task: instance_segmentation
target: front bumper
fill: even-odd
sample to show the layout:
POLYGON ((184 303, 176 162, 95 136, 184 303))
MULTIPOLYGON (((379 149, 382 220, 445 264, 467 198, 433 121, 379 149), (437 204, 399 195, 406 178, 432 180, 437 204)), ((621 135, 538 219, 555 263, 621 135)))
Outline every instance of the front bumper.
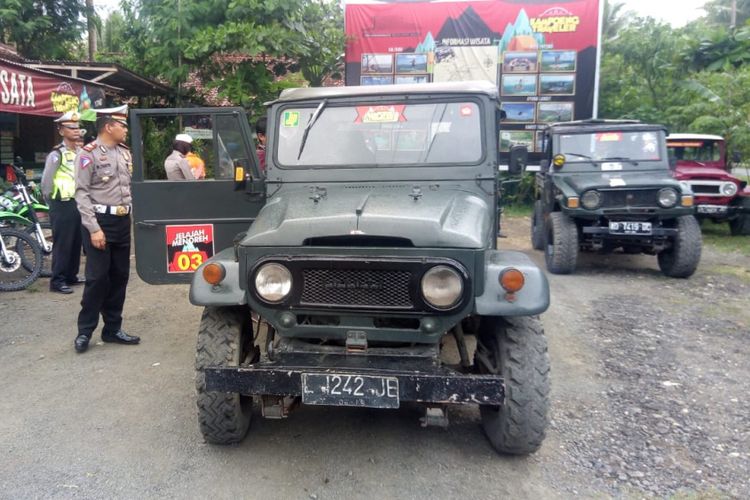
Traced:
POLYGON ((719 220, 725 220, 732 219, 743 214, 750 214, 750 203, 746 204, 719 205, 715 204, 700 204, 696 205, 696 216, 702 217, 706 217, 719 220))
POLYGON ((657 227, 652 229, 651 234, 621 234, 619 233, 615 234, 611 233, 609 227, 605 226, 584 226, 582 230, 584 234, 588 234, 614 238, 619 239, 629 239, 661 237, 672 237, 677 235, 679 231, 675 228, 669 228, 657 227))
MULTIPOLYGON (((266 360, 240 367, 209 367, 204 370, 207 391, 240 393, 246 395, 263 396, 267 395, 301 397, 304 403, 303 386, 303 375, 344 375, 394 378, 398 380, 398 399, 395 407, 392 400, 374 398, 348 399, 333 402, 313 403, 334 406, 357 406, 381 408, 395 408, 401 402, 411 402, 441 404, 467 404, 500 405, 504 402, 505 392, 503 378, 498 375, 483 375, 463 373, 438 363, 432 356, 423 356, 412 350, 388 348, 374 348, 362 353, 346 352, 343 348, 324 346, 310 346, 304 353, 299 350, 276 353, 273 360, 266 360)), ((421 349, 422 355, 436 352, 430 347, 421 349)))

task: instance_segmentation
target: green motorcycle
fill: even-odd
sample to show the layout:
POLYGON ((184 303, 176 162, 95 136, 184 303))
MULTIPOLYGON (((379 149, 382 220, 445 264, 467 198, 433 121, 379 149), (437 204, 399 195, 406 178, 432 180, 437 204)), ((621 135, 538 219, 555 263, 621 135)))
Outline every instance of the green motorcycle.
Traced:
POLYGON ((24 170, 16 165, 11 166, 16 179, 11 185, 0 197, 0 227, 6 227, 20 229, 36 239, 40 246, 43 254, 42 277, 50 277, 52 274, 51 270, 52 250, 53 245, 49 215, 49 207, 40 201, 42 197, 38 187, 27 180, 24 170))

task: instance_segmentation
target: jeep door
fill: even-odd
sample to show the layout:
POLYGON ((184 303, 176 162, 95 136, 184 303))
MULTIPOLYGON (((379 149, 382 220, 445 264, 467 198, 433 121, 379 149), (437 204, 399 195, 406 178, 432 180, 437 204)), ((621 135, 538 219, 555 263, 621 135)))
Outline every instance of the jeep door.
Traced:
POLYGON ((240 108, 190 108, 186 109, 147 109, 131 111, 131 137, 134 168, 132 178, 133 214, 136 266, 139 277, 149 284, 189 283, 193 273, 207 258, 232 245, 235 235, 247 230, 264 204, 263 182, 246 113, 240 108), (172 144, 177 134, 188 134, 192 139, 192 155, 186 156, 191 172, 199 177, 204 173, 206 178, 183 180, 168 180, 164 166, 165 159, 173 152, 172 144), (253 191, 244 186, 253 186, 253 191))

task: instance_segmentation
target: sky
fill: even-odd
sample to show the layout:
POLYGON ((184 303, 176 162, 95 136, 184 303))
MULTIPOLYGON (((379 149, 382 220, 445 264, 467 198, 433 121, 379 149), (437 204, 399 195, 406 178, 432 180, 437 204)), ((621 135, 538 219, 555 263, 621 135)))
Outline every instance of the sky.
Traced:
POLYGON ((705 14, 701 7, 706 3, 706 0, 623 0, 625 10, 630 10, 641 16, 649 16, 670 24, 675 27, 680 27, 693 20, 705 14))
MULTIPOLYGON (((701 8, 706 2, 705 0, 619 0, 625 2, 625 10, 630 10, 641 16, 650 16, 670 24, 675 27, 680 27, 704 14, 701 8)), ((95 7, 101 13, 108 13, 119 8, 120 0, 95 0, 95 7)))

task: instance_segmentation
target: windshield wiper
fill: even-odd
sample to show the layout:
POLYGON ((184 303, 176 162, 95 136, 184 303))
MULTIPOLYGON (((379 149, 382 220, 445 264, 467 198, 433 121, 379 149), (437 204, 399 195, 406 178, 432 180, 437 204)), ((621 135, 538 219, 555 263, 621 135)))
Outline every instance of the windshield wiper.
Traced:
POLYGON ((310 130, 316 121, 327 104, 327 100, 324 98, 316 109, 307 125, 304 130, 300 146, 298 153, 297 160, 299 160, 304 149, 310 130))
POLYGON ((427 161, 436 138, 445 113, 447 109, 447 103, 445 103, 442 111, 437 123, 437 126, 434 133, 429 145, 427 149, 424 157, 424 161, 427 161))
POLYGON ((592 160, 592 157, 587 155, 576 153, 565 153, 565 155, 570 155, 579 157, 587 159, 592 160))
POLYGON ((600 160, 603 161, 628 161, 634 164, 634 165, 638 165, 637 161, 630 158, 624 157, 607 157, 600 160))

